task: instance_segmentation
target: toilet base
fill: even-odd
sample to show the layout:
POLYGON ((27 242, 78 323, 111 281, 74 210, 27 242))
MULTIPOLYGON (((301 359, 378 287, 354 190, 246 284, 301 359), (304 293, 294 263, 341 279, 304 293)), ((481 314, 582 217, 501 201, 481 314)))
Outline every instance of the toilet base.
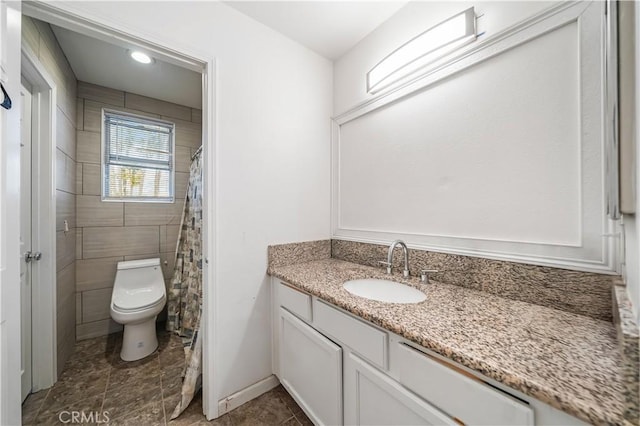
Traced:
POLYGON ((125 361, 133 361, 141 359, 151 354, 157 349, 158 345, 156 330, 157 315, 143 322, 134 324, 125 324, 124 328, 122 349, 120 353, 121 359, 125 361))

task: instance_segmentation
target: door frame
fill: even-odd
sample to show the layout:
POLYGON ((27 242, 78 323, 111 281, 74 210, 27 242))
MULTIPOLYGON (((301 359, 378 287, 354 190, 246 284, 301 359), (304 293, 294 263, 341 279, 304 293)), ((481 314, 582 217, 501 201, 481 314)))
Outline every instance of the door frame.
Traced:
POLYGON ((32 263, 32 385, 32 392, 51 387, 57 379, 56 296, 56 175, 55 171, 56 129, 56 86, 54 81, 37 59, 34 54, 22 46, 21 53, 21 75, 31 86, 32 104, 32 246, 34 251, 39 251, 43 253, 41 260, 32 263))
POLYGON ((134 34, 135 29, 119 27, 113 22, 92 20, 72 12, 73 4, 60 5, 38 1, 22 3, 22 14, 98 39, 125 47, 137 46, 150 52, 157 58, 192 70, 202 74, 202 96, 203 194, 203 228, 202 232, 203 264, 203 306, 201 326, 202 346, 202 385, 204 414, 209 420, 219 417, 218 402, 220 398, 216 370, 217 366, 215 357, 217 344, 216 333, 217 318, 215 314, 217 282, 218 278, 217 257, 218 250, 216 237, 218 224, 217 207, 217 181, 217 98, 216 94, 217 78, 216 59, 205 52, 190 49, 180 45, 172 46, 147 34, 134 34))

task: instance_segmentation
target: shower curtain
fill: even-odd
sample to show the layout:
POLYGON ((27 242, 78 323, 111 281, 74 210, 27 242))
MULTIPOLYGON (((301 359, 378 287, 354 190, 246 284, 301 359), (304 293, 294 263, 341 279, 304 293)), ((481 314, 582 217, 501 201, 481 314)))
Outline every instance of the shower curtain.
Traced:
POLYGON ((182 339, 185 352, 185 367, 183 374, 182 397, 171 415, 171 419, 178 417, 188 406, 197 390, 201 387, 201 377, 202 343, 199 335, 202 309, 202 247, 201 243, 202 215, 202 182, 201 149, 195 154, 190 167, 190 174, 176 251, 176 260, 168 296, 168 311, 167 330, 177 333, 182 339))

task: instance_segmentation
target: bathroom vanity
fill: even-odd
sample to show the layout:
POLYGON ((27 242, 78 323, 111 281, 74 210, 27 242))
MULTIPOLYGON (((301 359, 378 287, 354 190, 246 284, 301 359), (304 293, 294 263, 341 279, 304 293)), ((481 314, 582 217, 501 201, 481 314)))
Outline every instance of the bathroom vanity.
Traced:
POLYGON ((489 424, 522 425, 606 423, 622 425, 622 395, 615 338, 604 322, 527 303, 504 299, 468 289, 434 282, 424 286, 415 278, 392 277, 425 292, 427 300, 416 304, 385 303, 354 296, 342 287, 351 278, 385 278, 382 270, 333 259, 326 259, 293 265, 272 267, 273 372, 315 424, 380 424, 489 424))

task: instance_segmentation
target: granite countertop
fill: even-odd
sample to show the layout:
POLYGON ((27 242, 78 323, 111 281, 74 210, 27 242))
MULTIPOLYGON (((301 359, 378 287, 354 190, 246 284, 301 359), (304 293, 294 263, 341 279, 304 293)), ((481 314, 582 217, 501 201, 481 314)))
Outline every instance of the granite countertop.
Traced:
POLYGON ((415 278, 405 279, 394 273, 393 279, 419 288, 427 294, 426 301, 416 304, 392 304, 369 300, 348 293, 342 286, 346 280, 364 278, 389 278, 383 270, 334 259, 325 259, 291 265, 270 267, 269 274, 422 346, 432 350, 503 384, 549 404, 590 423, 624 424, 624 388, 621 376, 621 361, 614 324, 608 322, 532 304, 503 298, 467 288, 434 282, 424 286, 415 278))

